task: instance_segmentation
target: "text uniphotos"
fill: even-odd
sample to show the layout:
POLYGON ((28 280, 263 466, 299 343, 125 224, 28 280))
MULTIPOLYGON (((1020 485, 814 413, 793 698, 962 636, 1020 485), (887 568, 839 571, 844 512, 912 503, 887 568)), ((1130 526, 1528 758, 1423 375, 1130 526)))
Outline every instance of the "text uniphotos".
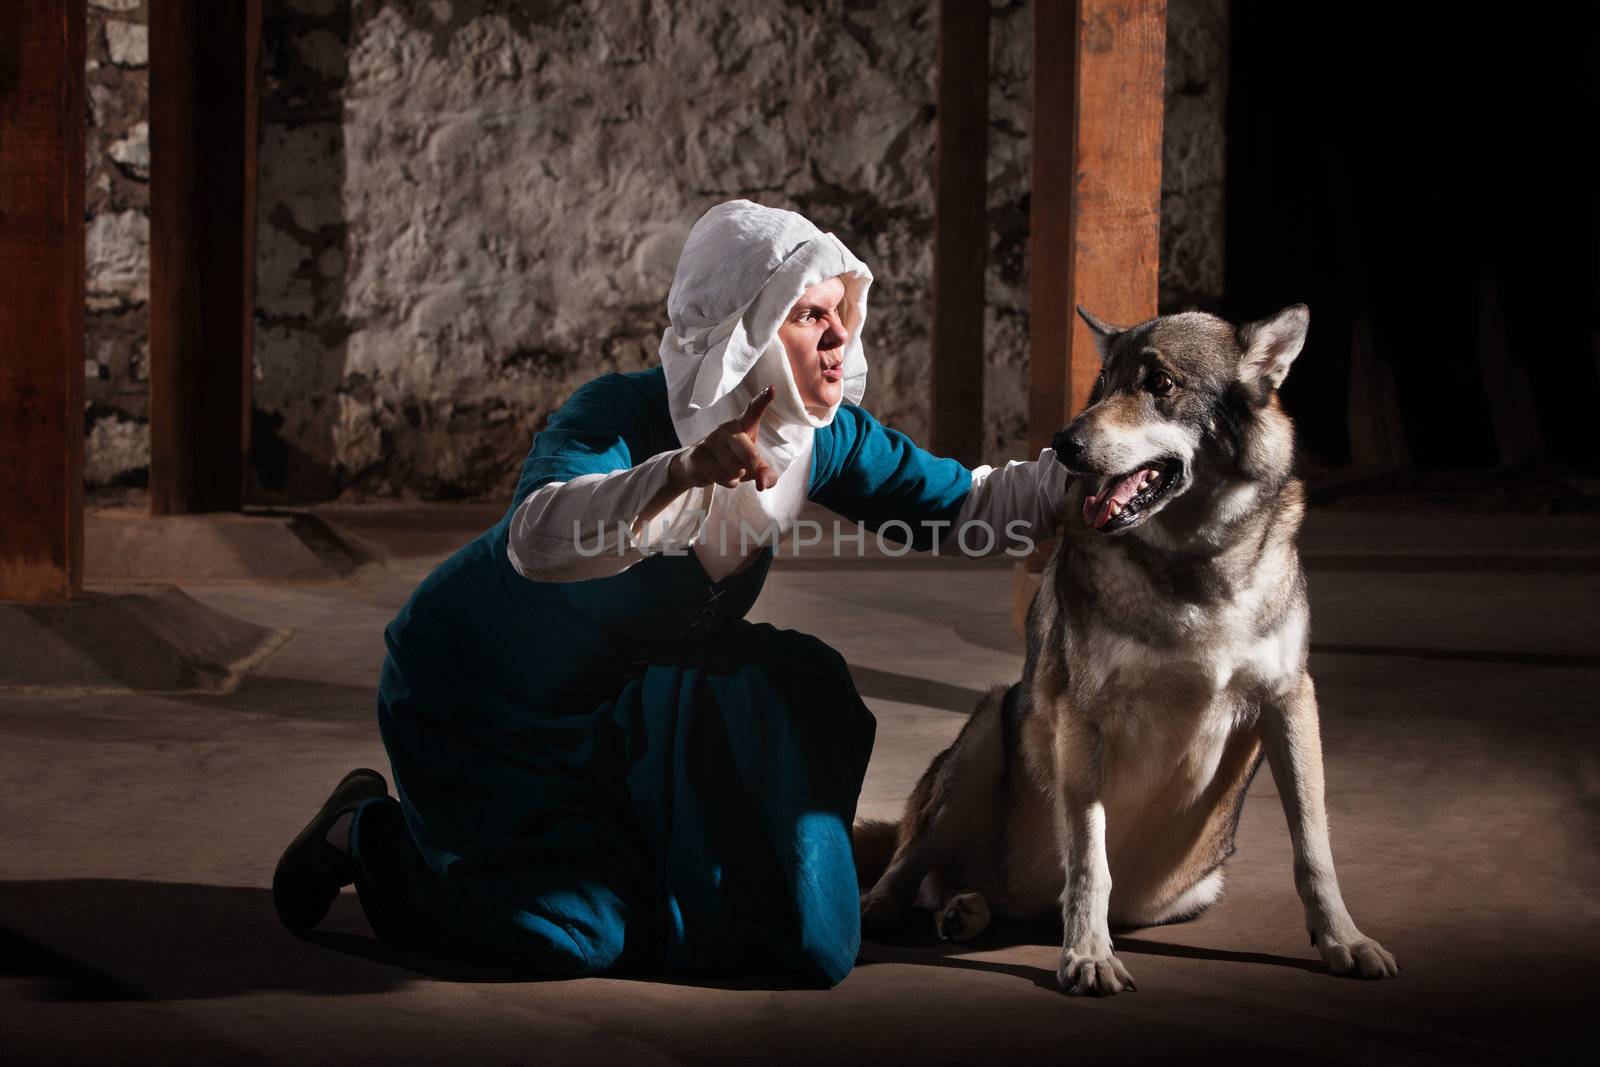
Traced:
MULTIPOLYGON (((831 532, 819 521, 802 518, 793 522, 787 541, 793 556, 805 549, 825 545, 827 555, 865 557, 867 538, 873 539, 879 555, 899 557, 919 547, 931 555, 954 553, 964 556, 1004 555, 1022 559, 1037 547, 1024 520, 1011 520, 1000 533, 986 521, 924 520, 916 525, 928 535, 920 538, 916 526, 903 520, 888 520, 872 531, 847 521, 833 520, 831 532)), ((696 530, 693 541, 716 543, 720 553, 727 554, 736 543, 740 555, 747 555, 751 549, 770 546, 777 555, 787 537, 780 524, 754 525, 741 519, 734 530, 727 521, 701 526, 708 513, 687 508, 678 520, 654 535, 648 523, 640 534, 633 534, 627 523, 586 523, 577 519, 572 526, 577 553, 589 559, 610 553, 620 556, 634 548, 645 554, 684 555, 692 541, 680 535, 670 536, 675 530, 696 530)))

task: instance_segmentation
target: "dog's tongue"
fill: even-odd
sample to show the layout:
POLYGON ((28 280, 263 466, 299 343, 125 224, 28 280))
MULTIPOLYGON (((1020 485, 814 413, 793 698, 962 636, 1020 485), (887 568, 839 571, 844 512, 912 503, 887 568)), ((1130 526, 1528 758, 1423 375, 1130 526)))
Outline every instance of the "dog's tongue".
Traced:
POLYGON ((1111 519, 1114 507, 1119 511, 1139 492, 1149 471, 1139 470, 1123 479, 1102 494, 1086 497, 1084 504, 1084 518, 1087 525, 1094 529, 1100 529, 1111 519))

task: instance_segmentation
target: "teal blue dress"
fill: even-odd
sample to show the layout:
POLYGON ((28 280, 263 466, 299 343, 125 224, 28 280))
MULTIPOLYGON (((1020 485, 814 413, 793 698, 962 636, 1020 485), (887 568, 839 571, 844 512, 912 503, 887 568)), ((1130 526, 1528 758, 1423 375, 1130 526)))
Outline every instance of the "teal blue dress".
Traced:
MULTIPOLYGON (((772 563, 770 546, 745 570, 713 582, 694 553, 650 556, 616 575, 573 582, 533 582, 513 570, 506 548, 515 505, 542 484, 625 468, 680 445, 668 413, 664 375, 658 370, 604 376, 581 387, 537 434, 506 517, 433 570, 388 627, 378 700, 378 725, 392 765, 395 797, 364 802, 351 825, 351 849, 360 899, 376 936, 397 947, 505 965, 536 976, 582 976, 622 969, 695 976, 768 975, 832 987, 851 970, 859 947, 858 894, 849 834, 876 727, 839 654, 814 636, 746 621, 772 563)), ((896 519, 911 526, 913 547, 931 548, 933 521, 954 521, 972 482, 963 464, 928 454, 857 406, 845 404, 815 437, 808 497, 872 530, 896 519)))

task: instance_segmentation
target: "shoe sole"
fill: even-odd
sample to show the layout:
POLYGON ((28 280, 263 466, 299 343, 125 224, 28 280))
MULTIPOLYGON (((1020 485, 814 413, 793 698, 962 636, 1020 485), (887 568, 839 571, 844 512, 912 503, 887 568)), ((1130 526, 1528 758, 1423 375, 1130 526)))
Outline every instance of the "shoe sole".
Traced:
POLYGON ((339 884, 317 884, 324 876, 323 846, 328 833, 338 818, 363 800, 388 795, 387 782, 381 773, 367 768, 359 768, 346 774, 335 787, 314 816, 283 852, 274 871, 273 884, 274 905, 280 922, 291 931, 299 932, 314 927, 326 914, 339 892, 339 884))

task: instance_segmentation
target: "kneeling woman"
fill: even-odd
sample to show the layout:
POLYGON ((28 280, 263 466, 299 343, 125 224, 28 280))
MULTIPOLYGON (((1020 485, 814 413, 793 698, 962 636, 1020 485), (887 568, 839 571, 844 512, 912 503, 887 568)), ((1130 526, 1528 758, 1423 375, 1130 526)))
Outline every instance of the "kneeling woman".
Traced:
POLYGON ((807 498, 872 529, 907 530, 916 549, 1004 551, 1009 532, 1042 541, 1057 527, 1065 474, 1047 451, 1036 460, 974 470, 927 453, 859 408, 867 368, 860 337, 872 274, 836 239, 798 215, 735 200, 711 209, 691 231, 671 289, 660 369, 603 376, 579 388, 536 437, 507 516, 425 578, 387 630, 377 720, 393 768, 394 797, 376 771, 352 771, 282 856, 273 883, 278 915, 292 930, 313 927, 352 879, 376 936, 395 946, 504 964, 539 976, 594 975, 620 966, 685 975, 785 974, 830 987, 849 973, 859 948, 859 911, 850 830, 876 727, 839 654, 816 637, 743 620, 764 584, 775 542, 749 533, 788 532, 807 498), (982 521, 997 534, 957 539, 958 524, 982 521))

